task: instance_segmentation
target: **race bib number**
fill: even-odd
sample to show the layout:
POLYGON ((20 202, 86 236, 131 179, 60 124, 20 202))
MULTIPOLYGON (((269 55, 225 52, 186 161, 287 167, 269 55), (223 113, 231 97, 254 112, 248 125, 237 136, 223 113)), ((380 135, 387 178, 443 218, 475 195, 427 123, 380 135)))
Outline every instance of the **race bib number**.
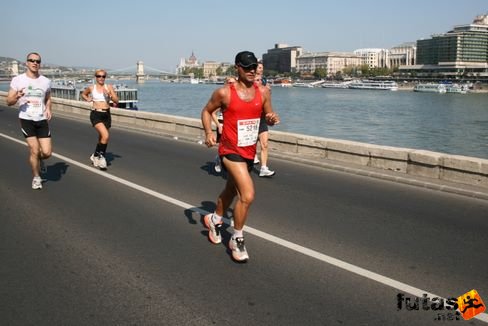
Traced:
POLYGON ((34 89, 28 89, 26 94, 25 97, 25 101, 27 106, 26 111, 28 114, 34 116, 43 114, 43 103, 42 99, 44 98, 44 94, 42 90, 34 89))
POLYGON ((238 147, 244 147, 254 145, 257 141, 258 136, 260 119, 259 118, 253 119, 239 120, 237 121, 238 147))

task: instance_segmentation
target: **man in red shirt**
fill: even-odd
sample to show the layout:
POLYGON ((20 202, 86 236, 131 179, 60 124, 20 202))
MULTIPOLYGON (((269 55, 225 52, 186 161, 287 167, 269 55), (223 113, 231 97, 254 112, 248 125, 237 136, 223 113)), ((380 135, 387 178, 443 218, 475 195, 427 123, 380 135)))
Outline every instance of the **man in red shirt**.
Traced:
POLYGON ((219 147, 219 154, 224 169, 228 175, 225 187, 217 199, 217 206, 215 212, 204 217, 204 222, 209 231, 208 237, 211 242, 215 244, 221 243, 222 218, 237 195, 237 199, 234 209, 234 232, 229 242, 233 259, 239 262, 246 262, 249 258, 244 242, 243 230, 247 217, 249 208, 254 199, 255 194, 254 185, 250 173, 253 166, 261 114, 264 112, 267 125, 273 125, 279 123, 279 117, 273 111, 269 89, 259 86, 254 83, 258 61, 254 54, 248 51, 243 51, 236 54, 235 61, 238 78, 236 83, 224 86, 214 91, 210 99, 202 111, 201 118, 206 135, 205 144, 210 148, 217 143, 211 126, 212 112, 218 109, 222 109, 224 125, 219 147))

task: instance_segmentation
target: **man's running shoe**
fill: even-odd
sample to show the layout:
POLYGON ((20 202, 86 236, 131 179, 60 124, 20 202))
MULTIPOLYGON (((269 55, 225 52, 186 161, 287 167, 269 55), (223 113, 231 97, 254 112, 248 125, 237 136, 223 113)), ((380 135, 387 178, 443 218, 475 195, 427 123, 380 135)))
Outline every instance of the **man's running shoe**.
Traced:
POLYGON ((236 237, 238 238, 231 237, 230 241, 229 242, 229 248, 232 252, 232 257, 235 261, 240 262, 245 262, 250 259, 246 249, 243 237, 236 237))
POLYGON ((105 157, 102 155, 101 154, 98 158, 98 167, 101 169, 106 169, 107 167, 107 163, 105 157))
POLYGON ((262 177, 270 177, 274 175, 275 173, 275 171, 273 171, 269 170, 269 168, 265 166, 262 166, 260 170, 259 176, 262 177))
POLYGON ((40 173, 44 174, 47 173, 47 168, 44 162, 44 160, 40 159, 40 173))
POLYGON ((254 160, 254 164, 259 164, 260 162, 260 161, 257 154, 255 154, 254 160))
POLYGON ((221 165, 220 157, 218 156, 216 156, 214 164, 214 169, 216 173, 221 173, 222 170, 221 165))
POLYGON ((32 189, 36 190, 39 189, 39 190, 42 189, 42 179, 38 176, 37 176, 33 178, 32 183, 32 189))
POLYGON ((222 222, 215 224, 212 219, 213 214, 208 214, 204 216, 204 221, 205 225, 208 229, 208 240, 214 244, 218 244, 221 243, 222 239, 221 238, 221 234, 222 222))
POLYGON ((93 154, 90 157, 90 159, 94 167, 98 167, 99 165, 99 158, 97 157, 93 154))

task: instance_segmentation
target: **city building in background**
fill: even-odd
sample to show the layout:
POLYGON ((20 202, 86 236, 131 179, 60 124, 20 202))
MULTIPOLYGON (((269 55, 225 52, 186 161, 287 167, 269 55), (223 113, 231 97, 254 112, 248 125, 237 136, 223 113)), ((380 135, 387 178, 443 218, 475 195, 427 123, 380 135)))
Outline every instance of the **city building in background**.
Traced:
POLYGON ((217 76, 217 70, 223 65, 219 62, 215 61, 206 61, 202 64, 203 70, 203 74, 205 78, 213 77, 217 76))
POLYGON ((194 55, 193 50, 191 55, 187 60, 186 58, 182 58, 181 57, 180 62, 177 66, 176 71, 177 74, 182 74, 184 69, 189 68, 200 68, 197 57, 194 55))
POLYGON ((358 49, 354 51, 354 55, 355 54, 361 57, 361 64, 366 65, 370 68, 389 68, 389 64, 390 64, 389 60, 390 52, 388 49, 372 48, 364 48, 362 49, 358 49))
POLYGON ((328 76, 332 76, 343 71, 344 68, 349 67, 356 67, 361 65, 361 57, 353 53, 343 52, 320 52, 316 53, 306 52, 297 57, 296 71, 302 74, 313 74, 317 68, 321 68, 326 70, 328 76))
POLYGON ((416 58, 417 46, 415 42, 407 42, 391 48, 389 58, 389 68, 396 68, 402 66, 411 66, 416 64, 416 58))
POLYGON ((488 76, 488 15, 480 15, 475 18, 472 24, 454 26, 453 30, 443 34, 432 35, 431 39, 422 39, 417 41, 417 48, 416 65, 400 67, 400 71, 407 73, 414 73, 418 76, 425 76, 429 75, 436 76, 454 77, 465 76, 488 76))
POLYGON ((297 59, 303 52, 302 47, 298 46, 291 46, 291 47, 286 44, 275 44, 275 48, 267 50, 267 53, 263 54, 263 64, 266 70, 270 71, 274 71, 280 73, 287 73, 296 71, 297 59))

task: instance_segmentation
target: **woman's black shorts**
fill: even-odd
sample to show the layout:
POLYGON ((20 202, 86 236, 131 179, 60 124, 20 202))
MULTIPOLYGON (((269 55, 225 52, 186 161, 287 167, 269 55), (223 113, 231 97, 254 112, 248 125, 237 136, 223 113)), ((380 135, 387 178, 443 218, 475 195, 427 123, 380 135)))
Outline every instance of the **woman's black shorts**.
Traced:
POLYGON ((99 123, 103 123, 108 130, 111 126, 111 116, 110 111, 98 111, 92 110, 90 114, 90 120, 92 124, 92 126, 94 126, 99 123))

